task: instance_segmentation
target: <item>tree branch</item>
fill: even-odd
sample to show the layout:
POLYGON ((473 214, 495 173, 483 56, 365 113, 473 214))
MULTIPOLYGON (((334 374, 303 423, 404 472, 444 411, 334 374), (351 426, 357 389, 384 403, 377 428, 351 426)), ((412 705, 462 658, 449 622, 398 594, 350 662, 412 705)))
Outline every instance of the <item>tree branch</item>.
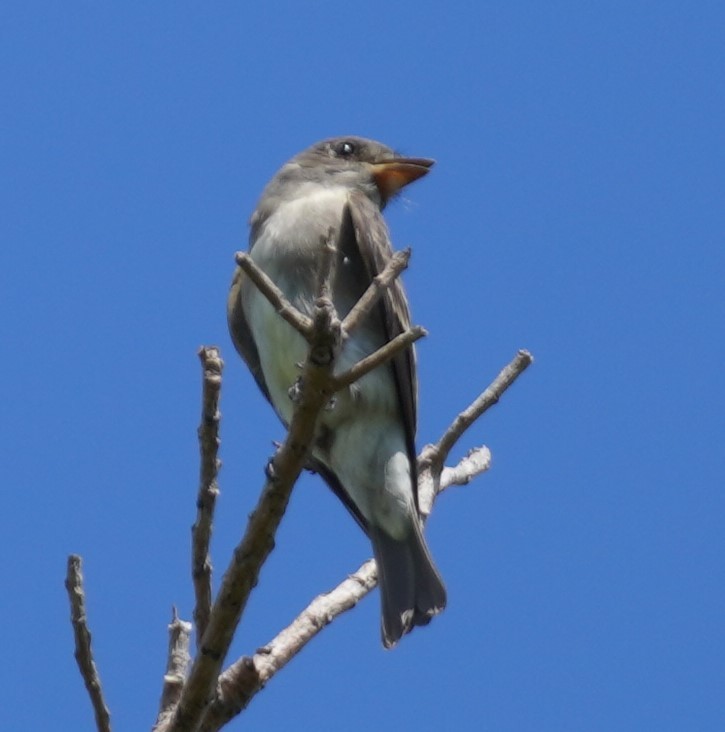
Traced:
POLYGON ((71 621, 74 633, 75 645, 75 657, 92 704, 98 732, 111 732, 110 714, 103 695, 100 679, 93 656, 91 645, 91 634, 88 628, 83 584, 82 567, 82 558, 77 555, 69 555, 67 562, 67 572, 65 584, 69 599, 71 610, 71 621))
POLYGON ((201 732, 214 732, 245 709, 257 692, 279 671, 285 666, 327 625, 339 615, 353 607, 377 585, 377 574, 375 562, 371 559, 330 592, 318 596, 298 616, 292 623, 252 656, 244 656, 231 665, 219 678, 219 693, 206 714, 201 732))
POLYGON ((342 324, 343 331, 347 334, 352 333, 365 319, 382 295, 407 267, 411 254, 411 249, 409 247, 401 251, 394 253, 381 273, 373 278, 368 288, 344 318, 342 324))
POLYGON ((197 517, 192 529, 192 575, 195 598, 193 616, 196 629, 196 641, 198 646, 207 627, 212 601, 212 564, 209 551, 216 500, 219 493, 217 478, 220 462, 218 458, 220 413, 218 408, 222 378, 223 362, 217 347, 201 347, 198 352, 203 368, 203 386, 201 422, 197 432, 200 449, 200 481, 197 499, 197 517))
POLYGON ((470 426, 484 413, 491 407, 497 403, 502 395, 534 360, 532 356, 527 350, 519 350, 513 360, 503 369, 489 386, 464 410, 457 416, 435 445, 426 445, 419 459, 419 468, 423 469, 429 467, 436 472, 440 473, 451 449, 470 426))
POLYGON ((414 326, 397 336, 376 351, 360 360, 347 371, 334 377, 331 383, 332 392, 337 392, 353 383, 382 364, 387 362, 421 338, 427 335, 427 331, 420 326, 414 326))
POLYGON ((312 320, 301 312, 291 304, 282 291, 264 272, 255 265, 249 254, 245 252, 236 252, 235 261, 259 290, 268 300, 279 315, 309 341, 312 333, 312 320))

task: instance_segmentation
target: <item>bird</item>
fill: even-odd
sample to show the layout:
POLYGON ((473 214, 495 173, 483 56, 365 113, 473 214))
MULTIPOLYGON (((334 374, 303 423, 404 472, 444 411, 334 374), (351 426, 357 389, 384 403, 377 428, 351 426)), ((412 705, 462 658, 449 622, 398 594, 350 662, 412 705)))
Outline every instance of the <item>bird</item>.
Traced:
MULTIPOLYGON (((418 499, 415 439, 417 415, 416 355, 412 346, 338 393, 322 415, 311 457, 311 468, 322 476, 369 537, 377 567, 381 601, 381 635, 384 648, 392 648, 411 628, 427 623, 446 607, 446 589, 424 538, 418 499)), ((394 253, 382 211, 403 187, 427 175, 434 160, 402 156, 380 142, 355 136, 342 136, 319 141, 286 162, 267 184, 250 219, 249 255, 303 314, 311 315, 318 293, 325 234, 333 233, 336 244, 331 277, 331 298, 340 319, 351 309, 394 253)), ((265 397, 287 427, 290 423, 295 405, 291 394, 309 347, 303 337, 278 315, 240 267, 236 267, 226 309, 231 338, 265 397)), ((344 340, 333 372, 343 372, 411 326, 407 296, 398 277, 357 330, 344 340)))

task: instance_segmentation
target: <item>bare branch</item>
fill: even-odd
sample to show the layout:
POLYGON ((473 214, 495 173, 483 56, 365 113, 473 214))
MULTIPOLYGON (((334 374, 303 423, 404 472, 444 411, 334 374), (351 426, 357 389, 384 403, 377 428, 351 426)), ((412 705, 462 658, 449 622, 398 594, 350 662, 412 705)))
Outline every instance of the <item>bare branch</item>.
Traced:
POLYGON ((201 732, 212 732, 219 729, 247 706, 256 693, 327 625, 339 615, 353 607, 377 585, 377 574, 374 560, 369 560, 331 592, 317 596, 292 623, 251 657, 242 657, 224 671, 219 680, 219 694, 210 707, 201 728, 201 732))
POLYGON ((152 732, 164 728, 174 710, 182 691, 190 662, 189 645, 192 624, 179 619, 175 606, 172 610, 172 621, 168 627, 169 633, 169 644, 166 673, 165 673, 159 712, 156 723, 153 728, 152 732))
POLYGON ((67 563, 67 572, 65 584, 69 599, 71 611, 71 621, 74 633, 75 645, 75 657, 91 701, 95 716, 96 727, 99 732, 111 732, 110 714, 104 698, 99 675, 93 657, 91 645, 91 634, 88 628, 83 584, 82 567, 82 558, 77 555, 69 555, 67 563))
POLYGON ((310 318, 302 313, 290 303, 281 290, 263 271, 256 266, 248 253, 238 251, 235 256, 235 261, 244 271, 253 283, 266 298, 283 319, 302 335, 309 342, 311 337, 312 329, 312 322, 310 318))
POLYGON ((334 310, 329 302, 319 301, 316 308, 310 353, 303 369, 301 396, 296 406, 286 439, 268 466, 267 479, 255 510, 250 516, 246 531, 223 578, 219 592, 211 612, 207 628, 169 728, 175 732, 197 730, 206 706, 212 698, 222 664, 252 589, 257 583, 261 567, 274 546, 274 536, 288 503, 292 488, 306 461, 314 442, 319 414, 330 399, 329 378, 341 341, 339 323, 335 326, 334 310))
POLYGON ((361 378, 368 373, 384 363, 391 360, 399 353, 421 338, 427 335, 427 331, 420 326, 414 326, 399 335, 371 354, 360 360, 347 371, 334 377, 331 385, 332 391, 336 392, 348 386, 361 378))
POLYGON ((409 247, 401 251, 397 252, 390 258, 382 272, 373 278, 367 290, 344 318, 342 324, 343 331, 348 334, 352 333, 365 319, 382 295, 407 267, 411 254, 411 249, 409 247))
POLYGON ((483 413, 496 404, 503 394, 533 361, 531 354, 525 350, 520 350, 511 362, 503 369, 492 383, 475 399, 473 403, 457 416, 435 445, 428 445, 423 449, 419 465, 423 469, 427 464, 435 471, 440 472, 451 449, 464 433, 483 413))
POLYGON ((488 447, 484 446, 480 446, 470 450, 464 458, 454 467, 445 467, 442 472, 440 480, 439 493, 449 487, 455 485, 457 486, 469 484, 474 478, 486 471, 490 468, 492 456, 488 447))
POLYGON ((220 443, 219 434, 220 413, 218 407, 222 378, 223 362, 217 347, 201 347, 198 353, 203 367, 203 386, 201 422, 198 431, 198 437, 200 449, 200 481, 197 500, 197 517, 192 529, 192 574, 195 597, 195 605, 193 615, 196 631, 196 641, 198 646, 207 626, 212 600, 212 564, 209 551, 216 500, 219 493, 217 478, 220 462, 217 456, 220 443))

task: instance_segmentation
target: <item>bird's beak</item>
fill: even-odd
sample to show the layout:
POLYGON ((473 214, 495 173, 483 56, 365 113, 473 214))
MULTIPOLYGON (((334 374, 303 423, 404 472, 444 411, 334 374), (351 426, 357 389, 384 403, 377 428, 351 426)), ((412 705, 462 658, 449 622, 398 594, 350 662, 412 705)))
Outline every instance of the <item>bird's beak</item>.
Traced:
POLYGON ((406 158, 400 157, 371 165, 372 175, 384 201, 388 200, 405 186, 427 174, 435 161, 427 158, 406 158))

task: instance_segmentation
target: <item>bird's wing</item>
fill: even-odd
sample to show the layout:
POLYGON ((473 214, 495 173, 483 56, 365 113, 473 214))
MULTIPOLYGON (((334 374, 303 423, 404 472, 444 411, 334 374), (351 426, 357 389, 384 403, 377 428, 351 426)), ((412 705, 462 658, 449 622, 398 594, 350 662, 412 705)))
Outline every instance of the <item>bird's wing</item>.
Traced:
POLYGON ((234 274, 227 304, 227 315, 229 331, 236 349, 245 361, 257 384, 268 401, 272 402, 264 377, 257 348, 242 307, 241 293, 243 288, 254 287, 242 269, 237 267, 234 274))
MULTIPOLYGON (((378 207, 363 192, 355 191, 350 194, 347 206, 343 216, 348 216, 352 225, 353 235, 367 274, 366 287, 383 270, 393 253, 386 224, 378 207)), ((412 346, 399 354, 393 359, 392 364, 401 416, 404 426, 413 482, 413 491, 417 501, 417 483, 415 439, 417 420, 417 382, 415 350, 412 346)), ((383 294, 377 307, 385 329, 386 341, 390 341, 411 327, 411 319, 407 298, 399 277, 383 294)), ((349 227, 343 226, 343 231, 349 227)))

